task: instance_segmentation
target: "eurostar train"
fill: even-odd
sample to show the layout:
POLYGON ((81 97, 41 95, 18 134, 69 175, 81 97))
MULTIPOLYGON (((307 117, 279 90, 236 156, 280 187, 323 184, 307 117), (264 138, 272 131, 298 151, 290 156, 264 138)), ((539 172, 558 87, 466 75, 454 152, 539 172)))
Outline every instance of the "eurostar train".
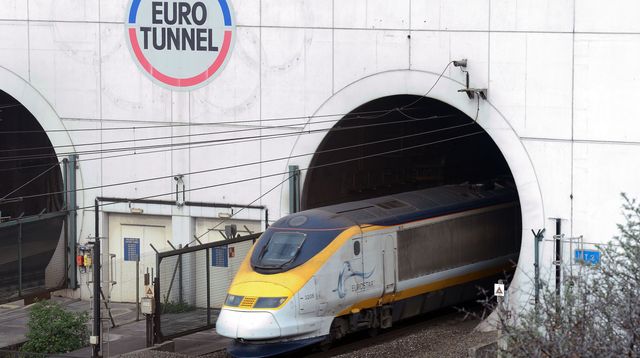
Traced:
POLYGON ((488 287, 507 272, 512 271, 519 252, 521 233, 520 207, 515 189, 497 184, 485 185, 470 185, 464 184, 438 187, 308 210, 283 217, 262 234, 242 264, 230 287, 216 324, 219 335, 235 339, 227 353, 237 357, 270 356, 292 351, 307 345, 330 342, 354 331, 391 327, 394 322, 416 315, 473 299, 479 293, 478 286, 488 287))

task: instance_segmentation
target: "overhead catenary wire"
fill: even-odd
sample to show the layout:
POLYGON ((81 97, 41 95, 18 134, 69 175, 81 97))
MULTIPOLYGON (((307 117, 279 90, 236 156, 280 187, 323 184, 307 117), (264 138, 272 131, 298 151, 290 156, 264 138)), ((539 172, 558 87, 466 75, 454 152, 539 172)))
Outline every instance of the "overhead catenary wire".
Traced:
MULTIPOLYGON (((149 129, 171 127, 185 127, 213 125, 236 124, 277 121, 299 119, 317 118, 338 116, 343 117, 349 115, 362 115, 382 113, 389 110, 376 110, 372 111, 366 111, 343 113, 316 115, 303 115, 287 117, 265 118, 234 121, 185 123, 176 122, 146 126, 109 127, 91 128, 52 129, 46 130, 27 130, 5 131, 0 131, 0 134, 40 133, 71 132, 96 131, 109 131, 122 130, 149 129)), ((430 88, 415 100, 397 108, 402 109, 408 109, 422 100, 432 91, 439 82, 450 65, 456 61, 451 60, 447 63, 430 88)), ((21 104, 17 103, 4 106, 0 106, 0 110, 13 107, 25 107, 21 104)), ((135 120, 111 119, 108 122, 130 122, 135 120)))
MULTIPOLYGON (((159 136, 153 137, 135 138, 135 130, 141 128, 135 127, 131 129, 134 133, 134 138, 130 139, 116 140, 110 141, 92 142, 51 146, 32 147, 22 148, 6 149, 0 150, 0 152, 7 152, 26 151, 54 149, 61 148, 106 145, 113 144, 128 143, 133 142, 133 143, 150 141, 183 138, 187 138, 219 134, 226 134, 260 130, 267 129, 285 129, 289 128, 293 130, 300 130, 299 126, 305 127, 310 123, 307 121, 301 123, 280 125, 276 126, 254 126, 246 128, 221 131, 197 133, 192 133, 180 135, 159 136)), ((376 119, 384 116, 394 111, 395 109, 385 110, 380 116, 357 116, 312 122, 314 124, 319 124, 335 122, 342 120, 367 119, 376 119)))
MULTIPOLYGON (((389 109, 370 111, 351 112, 347 113, 306 116, 299 116, 275 118, 257 119, 236 121, 218 122, 184 123, 175 123, 147 126, 116 127, 84 128, 69 129, 49 130, 44 132, 48 133, 53 132, 65 132, 107 130, 131 130, 153 128, 190 126, 211 125, 216 125, 248 123, 276 121, 298 119, 307 119, 305 122, 294 125, 286 125, 292 127, 303 125, 303 128, 310 124, 311 118, 332 117, 345 117, 333 121, 338 121, 348 119, 368 119, 360 115, 379 114, 370 118, 378 118, 386 115, 391 112, 396 111, 410 118, 403 110, 419 108, 410 108, 429 95, 444 75, 445 72, 454 61, 449 61, 429 89, 415 100, 400 107, 389 109)), ((42 133, 43 130, 27 130, 23 131, 0 131, 0 134, 33 133, 42 133)), ((96 143, 84 143, 82 144, 59 146, 62 147, 88 145, 102 145, 107 143, 101 142, 96 143)), ((30 150, 26 148, 11 149, 7 151, 30 150)), ((246 130, 260 130, 264 128, 260 126, 246 130)), ((136 142, 135 138, 118 142, 136 142)), ((171 137, 157 138, 157 140, 164 139, 176 138, 176 136, 169 136, 171 137)), ((137 141, 154 140, 151 138, 142 138, 137 141)), ((207 134, 187 134, 188 137, 207 134)), ((10 107, 21 106, 21 104, 11 105, 5 107, 10 107)), ((49 149, 52 147, 41 147, 37 149, 49 149)), ((274 128, 274 126, 264 126, 265 128, 274 128)), ((8 160, 19 160, 20 158, 14 158, 8 160)), ((140 150, 134 147, 134 151, 140 150)), ((39 159, 34 157, 28 159, 39 159)), ((0 169, 1 172, 7 169, 0 169)), ((478 113, 476 111, 476 121, 478 113)), ((8 150, 0 150, 1 152, 8 150)))
MULTIPOLYGON (((346 159, 334 162, 326 163, 299 169, 301 171, 306 171, 319 168, 342 164, 359 160, 385 155, 432 145, 482 134, 486 132, 483 131, 478 131, 466 134, 435 141, 431 142, 423 143, 412 146, 386 151, 358 157, 346 159)), ((236 184, 278 176, 290 174, 287 172, 279 172, 276 173, 226 182, 198 187, 194 188, 184 189, 183 192, 190 192, 236 184)), ((131 200, 142 200, 151 199, 159 197, 173 195, 175 192, 164 192, 166 193, 157 194, 136 198, 131 200)), ((93 209, 95 205, 89 205, 87 206, 80 207, 73 209, 67 209, 70 211, 93 209)), ((104 202, 97 205, 101 207, 118 204, 114 202, 104 202)), ((26 218, 27 217, 5 221, 7 222, 14 221, 26 218)))
MULTIPOLYGON (((450 141, 485 133, 484 131, 478 131, 449 138, 402 148, 377 153, 328 163, 326 163, 299 169, 301 171, 306 171, 319 168, 342 164, 350 162, 399 152, 418 148, 450 141)), ((268 178, 277 176, 290 174, 288 171, 243 179, 193 188, 185 189, 182 192, 189 192, 218 187, 242 183, 250 181, 268 178)), ((140 200, 150 199, 163 196, 173 195, 175 192, 165 192, 165 193, 147 196, 135 199, 140 200)), ((88 205, 79 209, 90 209, 94 207, 94 205, 88 205)), ((100 206, 112 205, 116 203, 103 203, 100 206)))
POLYGON ((11 191, 7 194, 0 198, 0 203, 12 194, 16 193, 16 192, 30 184, 45 174, 58 166, 61 162, 52 165, 47 169, 43 171, 31 179, 11 191))
MULTIPOLYGON (((362 147, 416 137, 465 127, 473 125, 474 123, 473 122, 421 132, 363 143, 356 144, 335 148, 328 149, 300 154, 257 161, 221 167, 207 169, 178 174, 187 176, 213 172, 269 163, 314 155, 362 147)), ((158 180, 173 178, 177 173, 173 174, 123 182, 107 184, 96 186, 76 189, 75 191, 83 191, 101 189, 110 187, 134 184, 158 180)), ((29 195, 11 198, 7 200, 22 199, 28 199, 51 195, 61 194, 65 194, 69 191, 59 191, 29 195)), ((2 200, 7 197, 0 199, 0 204, 2 204, 2 200)))
POLYGON ((194 240, 192 240, 188 243, 189 245, 195 241, 197 241, 205 235, 214 230, 223 224, 227 222, 245 209, 264 197, 293 177, 293 175, 290 175, 277 184, 245 206, 244 206, 237 211, 231 214, 231 216, 222 220, 212 228, 205 230, 205 232, 199 235, 194 235, 194 240))
POLYGON ((454 61, 453 60, 449 62, 448 62, 436 79, 430 88, 425 93, 415 100, 399 108, 402 109, 406 109, 409 107, 413 106, 428 96, 430 93, 436 86, 444 75, 444 74, 449 67, 454 61))
MULTIPOLYGON (((197 127, 202 126, 225 125, 235 125, 253 123, 269 122, 288 121, 299 119, 305 120, 305 122, 310 118, 342 117, 350 115, 357 115, 355 116, 380 114, 389 111, 389 109, 382 109, 380 110, 364 111, 343 113, 308 115, 302 115, 286 117, 278 117, 259 119, 252 119, 232 121, 208 122, 175 122, 160 124, 136 126, 116 127, 86 128, 54 129, 44 130, 24 130, 0 131, 0 134, 17 134, 40 133, 73 132, 93 132, 97 131, 102 132, 106 131, 127 130, 138 130, 164 128, 197 127)), ((132 122, 136 120, 123 120, 109 119, 104 122, 132 122)), ((403 106, 403 109, 410 109, 406 106, 403 106)), ((21 105, 11 105, 14 106, 23 106, 21 105)), ((145 121, 141 121, 143 124, 145 121)))
MULTIPOLYGON (((103 156, 91 158, 78 158, 76 162, 80 162, 116 158, 141 154, 148 154, 166 151, 182 150, 186 149, 199 148, 219 145, 216 143, 207 145, 208 141, 201 141, 199 142, 187 142, 178 144, 183 148, 172 148, 176 145, 169 144, 155 145, 159 147, 171 146, 171 148, 164 150, 153 150, 136 147, 132 147, 110 148, 113 149, 122 149, 122 151, 133 151, 133 153, 109 156, 103 156), (138 150, 147 150, 139 153, 138 150), (199 144, 206 143, 203 145, 199 144)), ((0 162, 4 161, 23 160, 35 160, 56 157, 59 155, 80 154, 86 153, 72 152, 74 153, 67 153, 43 155, 19 156, 0 158, 0 162)), ((27 166, 21 166, 10 168, 0 168, 0 172, 40 167, 49 165, 50 163, 27 166)), ((379 116, 365 117, 360 116, 351 118, 343 118, 340 120, 351 119, 375 119, 383 116, 398 109, 395 108, 390 110, 385 110, 383 114, 379 116)), ((280 136, 293 136, 305 134, 299 127, 298 131, 288 133, 280 134, 280 136)), ((255 137, 249 137, 247 141, 242 138, 233 138, 238 142, 221 144, 231 144, 242 143, 255 140, 255 137)), ((433 119, 438 118, 438 116, 424 117, 423 119, 433 119)), ((221 132, 204 133, 210 135, 220 134, 221 132)), ((395 121, 385 122, 379 124, 390 124, 395 123, 395 121)), ((101 154, 99 150, 94 153, 90 153, 87 155, 101 154)), ((261 128, 252 128, 251 131, 259 131, 261 128)), ((296 126, 309 124, 309 122, 298 124, 296 126)), ((38 149, 51 148, 49 147, 39 147, 38 149)), ((96 146, 105 142, 97 142, 96 146)), ((441 116, 440 118, 451 117, 449 116, 441 116)), ((321 122, 315 122, 311 124, 317 124, 321 122)), ((131 141, 135 143, 137 141, 133 139, 131 141)), ((265 127, 268 128, 275 128, 273 127, 265 127)), ((401 114, 405 115, 403 111, 401 114)))
MULTIPOLYGON (((78 158, 76 162, 84 162, 98 160, 103 160, 130 156, 150 154, 169 151, 175 151, 208 147, 223 145, 244 143, 248 142, 252 142, 257 139, 253 137, 244 137, 247 139, 241 138, 235 138, 232 143, 215 143, 207 144, 212 141, 188 142, 182 143, 179 148, 159 149, 160 150, 141 149, 145 151, 138 152, 141 148, 125 147, 124 151, 133 151, 133 153, 120 154, 108 156, 100 156, 88 158, 78 158)), ((49 165, 49 163, 41 164, 29 166, 22 166, 10 168, 0 168, 0 172, 5 171, 18 170, 23 169, 40 167, 49 165)), ((301 131, 280 134, 274 138, 265 138, 268 140, 273 139, 277 139, 290 136, 296 136, 310 133, 300 130, 301 131)), ((434 116, 432 117, 426 117, 422 119, 428 119, 445 118, 443 117, 434 116)), ((168 145, 158 145, 159 148, 172 145, 166 144, 168 145)), ((34 160, 47 158, 28 158, 34 160)), ((89 155, 100 154, 98 153, 90 153, 89 155)), ((263 140, 265 136, 263 136, 258 140, 263 140)), ((384 122, 390 124, 397 122, 384 122)), ((51 157, 57 157, 57 153, 56 155, 51 155, 51 157)), ((80 153, 71 153, 75 155, 80 153)), ((15 161, 20 159, 11 159, 15 161)), ((0 161, 2 161, 2 157, 0 157, 0 161)), ((330 132, 332 129, 328 129, 330 132)))
MULTIPOLYGON (((205 140, 193 142, 156 144, 136 147, 118 147, 114 148, 67 152, 61 153, 41 154, 25 155, 9 157, 0 157, 0 162, 14 161, 19 160, 33 160, 51 158, 57 158, 58 156, 75 155, 101 155, 107 153, 113 153, 127 151, 136 151, 130 155, 142 154, 146 152, 140 152, 141 151, 162 148, 189 147, 200 144, 210 144, 210 146, 225 144, 235 144, 239 142, 268 139, 275 139, 284 137, 313 134, 323 132, 327 132, 358 129, 379 126, 389 125, 398 123, 398 121, 388 121, 386 122, 374 123, 345 127, 334 127, 312 130, 310 129, 306 130, 302 129, 298 131, 287 133, 281 133, 262 135, 249 136, 236 138, 226 138, 205 140)), ((437 115, 428 117, 407 120, 401 123, 408 123, 427 120, 456 117, 456 115, 437 115)), ((394 109, 387 112, 399 111, 399 109, 394 109)), ((259 129, 252 129, 253 132, 259 129)), ((106 159, 104 156, 99 159, 106 159)), ((210 134, 220 134, 220 132, 210 134)))

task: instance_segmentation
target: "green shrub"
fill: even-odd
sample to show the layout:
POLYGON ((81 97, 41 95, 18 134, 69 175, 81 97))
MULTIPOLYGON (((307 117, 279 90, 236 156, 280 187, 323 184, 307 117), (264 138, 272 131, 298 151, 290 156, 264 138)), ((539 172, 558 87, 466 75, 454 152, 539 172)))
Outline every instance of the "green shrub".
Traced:
POLYGON ((190 305, 184 302, 176 302, 170 301, 172 302, 167 302, 163 304, 162 303, 160 307, 162 313, 170 314, 171 313, 181 313, 188 312, 196 310, 196 306, 190 305))
POLYGON ((88 338, 89 334, 87 325, 88 319, 88 315, 86 312, 78 313, 66 311, 57 303, 49 301, 40 301, 33 305, 29 313, 28 331, 27 336, 28 341, 22 346, 21 350, 26 352, 47 353, 63 353, 75 350, 83 347, 88 344, 88 338))

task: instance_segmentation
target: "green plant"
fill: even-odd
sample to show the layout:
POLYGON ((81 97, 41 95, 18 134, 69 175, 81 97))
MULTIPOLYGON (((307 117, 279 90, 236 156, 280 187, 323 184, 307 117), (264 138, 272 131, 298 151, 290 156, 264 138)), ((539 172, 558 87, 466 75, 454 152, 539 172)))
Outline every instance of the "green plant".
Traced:
POLYGON ((545 283, 542 288, 540 304, 531 306, 511 320, 498 309, 498 326, 502 332, 505 345, 502 349, 505 357, 640 357, 640 202, 623 195, 623 212, 625 223, 618 225, 619 235, 614 237, 609 243, 596 246, 602 252, 602 262, 597 265, 585 265, 578 274, 566 280, 561 295, 557 295, 553 286, 545 283))
POLYGON ((190 305, 184 302, 176 302, 170 301, 172 302, 167 302, 163 304, 161 304, 161 312, 164 313, 168 314, 173 313, 181 313, 193 311, 197 308, 196 307, 192 305, 190 305))
POLYGON ((87 328, 88 316, 86 312, 79 313, 66 311, 57 303, 49 301, 40 301, 33 305, 29 313, 28 331, 27 336, 28 341, 22 346, 21 350, 25 352, 46 353, 63 353, 75 350, 87 346, 89 333, 87 328))

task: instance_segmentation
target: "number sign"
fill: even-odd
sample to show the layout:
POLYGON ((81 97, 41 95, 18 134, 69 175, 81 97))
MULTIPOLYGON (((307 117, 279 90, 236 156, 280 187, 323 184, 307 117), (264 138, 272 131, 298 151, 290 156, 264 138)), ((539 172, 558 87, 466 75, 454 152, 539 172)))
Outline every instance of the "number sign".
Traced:
POLYGON ((575 250, 575 254, 574 257, 576 262, 591 265, 600 264, 601 252, 594 250, 575 250))
POLYGON ((228 248, 227 244, 222 246, 212 247, 211 258, 211 265, 217 267, 228 267, 228 248))
POLYGON ((140 257, 140 238, 124 238, 124 261, 139 261, 140 257))

